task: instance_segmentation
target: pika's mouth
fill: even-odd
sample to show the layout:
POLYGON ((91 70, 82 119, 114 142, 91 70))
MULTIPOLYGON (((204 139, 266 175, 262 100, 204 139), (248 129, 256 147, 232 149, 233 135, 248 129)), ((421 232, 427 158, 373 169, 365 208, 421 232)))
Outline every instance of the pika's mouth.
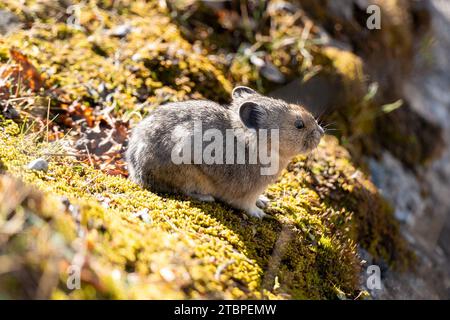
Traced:
POLYGON ((322 136, 319 131, 315 130, 314 130, 310 133, 309 133, 304 142, 303 147, 304 151, 307 152, 312 150, 316 148, 320 142, 322 136))

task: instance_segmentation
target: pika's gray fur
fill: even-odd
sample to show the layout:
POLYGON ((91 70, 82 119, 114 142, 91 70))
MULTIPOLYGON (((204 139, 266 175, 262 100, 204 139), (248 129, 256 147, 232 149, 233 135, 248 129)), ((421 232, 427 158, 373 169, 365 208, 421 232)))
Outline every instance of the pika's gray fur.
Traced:
MULTIPOLYGON (((181 193, 205 201, 219 200, 235 208, 244 210, 251 216, 262 218, 265 214, 262 209, 269 200, 261 195, 269 184, 274 182, 288 163, 295 155, 309 152, 317 146, 323 134, 323 130, 311 114, 302 107, 260 95, 250 88, 240 86, 233 89, 231 105, 223 106, 211 101, 189 101, 165 104, 152 111, 149 116, 140 122, 132 132, 126 156, 131 180, 155 192, 172 193, 181 193), (243 164, 226 164, 225 155, 222 164, 175 164, 172 160, 172 152, 188 141, 192 141, 194 122, 200 121, 204 132, 209 129, 218 129, 223 135, 224 150, 225 152, 226 129, 233 129, 235 141, 244 145, 247 155, 250 147, 259 139, 258 129, 279 129, 278 169, 273 175, 262 175, 261 170, 264 166, 258 157, 257 163, 251 164, 247 156, 243 164)), ((209 142, 202 145, 203 150, 209 142)), ((233 152, 235 161, 237 152, 233 152)), ((269 144, 271 144, 269 132, 269 144)))

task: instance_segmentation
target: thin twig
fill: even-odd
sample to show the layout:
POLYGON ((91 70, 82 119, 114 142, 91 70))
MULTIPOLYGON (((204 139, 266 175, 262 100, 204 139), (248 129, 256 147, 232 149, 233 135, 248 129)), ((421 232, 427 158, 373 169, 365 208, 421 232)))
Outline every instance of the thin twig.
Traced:
POLYGON ((88 157, 90 156, 86 154, 82 154, 66 153, 43 153, 43 155, 48 156, 64 156, 81 157, 88 157))
POLYGON ((94 164, 92 160, 91 155, 88 149, 87 145, 85 145, 85 149, 86 149, 89 161, 91 166, 94 167, 94 164))
POLYGON ((47 111, 47 115, 46 120, 47 118, 46 127, 46 141, 48 144, 49 140, 49 121, 50 105, 51 100, 49 97, 48 102, 47 111))

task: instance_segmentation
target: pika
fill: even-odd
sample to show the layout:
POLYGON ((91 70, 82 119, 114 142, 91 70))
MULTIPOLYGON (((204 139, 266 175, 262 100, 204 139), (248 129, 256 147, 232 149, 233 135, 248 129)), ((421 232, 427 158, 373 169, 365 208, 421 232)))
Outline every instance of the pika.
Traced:
POLYGON ((273 183, 294 156, 311 152, 319 143, 324 131, 313 116, 303 107, 261 95, 252 89, 244 86, 233 88, 231 104, 224 106, 208 100, 195 100, 165 104, 155 109, 132 130, 128 148, 125 154, 131 180, 155 192, 170 193, 180 193, 202 201, 221 201, 254 217, 262 218, 266 215, 263 210, 270 200, 261 195, 269 184, 273 183))

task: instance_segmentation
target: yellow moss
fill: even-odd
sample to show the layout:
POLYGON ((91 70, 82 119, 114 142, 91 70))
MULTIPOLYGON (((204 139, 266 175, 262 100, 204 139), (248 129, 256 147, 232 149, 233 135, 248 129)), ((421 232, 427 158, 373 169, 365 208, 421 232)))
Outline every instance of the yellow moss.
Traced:
POLYGON ((322 52, 327 58, 331 60, 332 65, 338 73, 344 76, 349 81, 356 81, 363 84, 364 80, 363 63, 361 59, 353 53, 349 51, 345 51, 334 47, 325 47, 322 52))
MULTIPOLYGON (((111 15, 107 8, 90 1, 81 8, 81 17, 75 16, 77 25, 72 26, 60 21, 48 21, 48 24, 35 24, 32 29, 19 31, 8 36, 8 41, 0 42, 0 51, 4 52, 13 46, 24 53, 42 71, 47 80, 47 85, 63 89, 71 100, 83 101, 91 105, 103 104, 111 105, 111 101, 106 101, 99 88, 104 84, 111 94, 119 116, 134 111, 134 106, 138 103, 146 102, 154 106, 170 100, 175 101, 190 98, 213 98, 217 100, 226 101, 232 86, 215 65, 200 53, 196 53, 192 45, 182 38, 178 30, 170 21, 169 15, 153 3, 138 2, 126 5, 131 6, 129 13, 125 11, 120 15, 111 15), (125 41, 109 34, 116 26, 127 23, 132 30, 126 37, 125 41)), ((19 10, 13 3, 6 3, 8 9, 19 10)), ((44 2, 42 9, 43 13, 46 9, 44 2)))
MULTIPOLYGON (((58 280, 48 295, 55 298, 248 298, 335 298, 337 293, 335 285, 350 298, 358 294, 359 260, 355 248, 359 235, 355 236, 351 217, 355 209, 352 205, 326 204, 327 192, 314 183, 314 179, 325 179, 324 183, 339 188, 339 182, 326 175, 333 171, 347 179, 356 171, 347 161, 335 161, 335 154, 345 155, 333 139, 327 139, 320 147, 317 157, 313 160, 325 168, 322 177, 310 172, 304 158, 300 157, 293 162, 277 184, 271 186, 267 193, 272 201, 269 211, 275 218, 262 221, 247 218, 240 212, 219 204, 203 204, 181 196, 167 196, 151 193, 120 177, 108 176, 72 159, 51 157, 48 173, 38 173, 25 168, 29 161, 44 154, 50 147, 20 135, 9 135, 4 127, 0 127, 1 159, 7 172, 44 192, 42 203, 59 203, 60 209, 48 211, 25 204, 15 204, 13 208, 25 207, 29 216, 42 218, 48 235, 61 234, 56 250, 49 242, 52 253, 50 257, 59 261, 60 269, 55 273, 58 280), (68 268, 80 252, 84 256, 82 290, 67 290, 68 268), (66 196, 72 205, 62 209, 61 196, 66 196), (135 214, 146 209, 149 219, 142 220, 135 214), (274 289, 276 278, 280 288, 274 289), (60 256, 62 252, 68 252, 67 256, 60 256)), ((368 249, 374 252, 388 253, 396 243, 390 243, 388 248, 379 247, 383 234, 368 249)), ((21 254, 9 242, 7 251, 32 257, 37 253, 30 247, 21 254)), ((345 198, 352 199, 352 193, 342 189, 339 194, 345 198)), ((34 272, 44 272, 46 267, 34 267, 34 272)), ((10 178, 3 176, 0 181, 3 186, 10 178)), ((45 262, 48 258, 37 255, 35 259, 45 262)), ((380 201, 375 194, 366 201, 380 201)), ((5 200, 0 206, 3 210, 9 202, 5 200)), ((366 188, 358 182, 354 188, 366 188)), ((359 224, 367 223, 361 215, 359 224)), ((21 189, 18 183, 16 187, 19 193, 21 189)), ((380 210, 381 215, 390 214, 380 210)))

